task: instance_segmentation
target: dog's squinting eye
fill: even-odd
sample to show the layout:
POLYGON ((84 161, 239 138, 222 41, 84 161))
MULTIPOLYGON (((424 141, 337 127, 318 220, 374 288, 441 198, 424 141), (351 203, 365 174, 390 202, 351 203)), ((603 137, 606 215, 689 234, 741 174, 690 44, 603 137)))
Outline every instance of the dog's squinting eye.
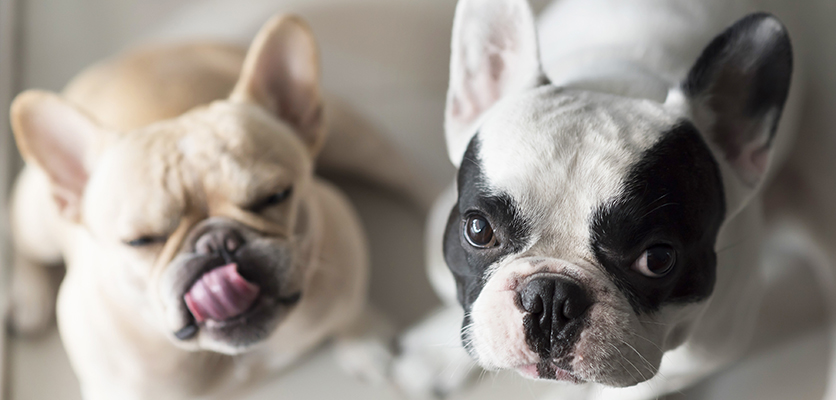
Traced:
POLYGON ((279 204, 283 202, 289 198, 292 193, 292 187, 288 187, 288 188, 280 192, 274 194, 262 200, 251 207, 251 210, 257 212, 262 210, 279 204))
POLYGON ((633 263, 633 269, 648 277, 657 278, 664 276, 672 270, 676 260, 676 252, 672 247, 665 245, 657 245, 646 249, 640 257, 633 263))
POLYGON ((474 215, 467 218, 465 222, 464 233, 466 240, 473 246, 479 248, 488 248, 496 245, 496 239, 491 226, 484 217, 478 215, 474 215))
POLYGON ((162 237, 150 236, 143 236, 136 239, 126 242, 126 244, 132 247, 143 247, 165 242, 166 238, 162 237))

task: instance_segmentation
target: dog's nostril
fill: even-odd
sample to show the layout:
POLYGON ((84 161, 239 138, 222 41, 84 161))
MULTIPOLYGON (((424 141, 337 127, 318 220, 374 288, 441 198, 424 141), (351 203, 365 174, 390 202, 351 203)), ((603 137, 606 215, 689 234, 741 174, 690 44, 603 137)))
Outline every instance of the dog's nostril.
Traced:
POLYGON ((570 280, 558 277, 545 277, 533 279, 520 291, 520 304, 523 311, 545 319, 556 318, 556 323, 561 324, 579 318, 584 315, 592 303, 585 290, 576 283, 570 280))
POLYGON ((535 279, 526 286, 520 294, 523 311, 536 315, 538 315, 544 312, 549 304, 545 304, 548 302, 550 303, 554 293, 554 281, 549 279, 535 279))
POLYGON ((529 297, 524 306, 527 311, 533 314, 539 314, 543 312, 544 307, 542 298, 539 296, 532 296, 534 297, 529 297))
POLYGON ((566 299, 562 309, 563 316, 569 320, 573 320, 579 318, 584 315, 591 305, 591 301, 584 291, 577 285, 573 285, 571 286, 567 286, 565 290, 567 290, 566 299))
POLYGON ((225 243, 226 250, 232 253, 236 251, 241 244, 240 238, 231 236, 226 238, 225 243))
POLYGON ((199 254, 219 254, 227 256, 232 254, 243 245, 243 238, 236 232, 230 229, 214 229, 205 233, 199 237, 195 244, 195 251, 199 254))

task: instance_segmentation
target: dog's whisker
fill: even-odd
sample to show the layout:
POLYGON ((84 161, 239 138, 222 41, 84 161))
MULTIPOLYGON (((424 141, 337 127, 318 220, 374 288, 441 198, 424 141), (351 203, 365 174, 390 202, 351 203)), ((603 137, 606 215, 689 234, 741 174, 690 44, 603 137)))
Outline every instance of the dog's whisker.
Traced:
POLYGON ((622 338, 621 342, 633 351, 638 356, 640 360, 644 362, 652 374, 655 375, 659 373, 658 367, 656 367, 648 360, 633 346, 624 340, 622 338))
POLYGON ((657 344, 651 340, 635 332, 629 332, 631 335, 638 338, 646 341, 652 345, 661 352, 663 352, 662 348, 657 344))

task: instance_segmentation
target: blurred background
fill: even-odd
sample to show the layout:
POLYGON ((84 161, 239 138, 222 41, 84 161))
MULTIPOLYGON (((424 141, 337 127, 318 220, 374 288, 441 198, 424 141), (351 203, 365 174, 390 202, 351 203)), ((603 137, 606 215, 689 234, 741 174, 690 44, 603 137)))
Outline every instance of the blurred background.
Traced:
MULTIPOLYGON (((24 89, 37 88, 58 91, 82 68, 140 43, 209 38, 246 45, 263 22, 279 10, 299 13, 309 21, 321 46, 325 91, 349 103, 389 137, 426 181, 427 192, 437 193, 454 177, 444 148, 442 126, 454 0, 0 0, 0 258, 8 266, 6 191, 21 164, 8 130, 8 105, 15 94, 24 89)), ((746 360, 695 388, 671 397, 679 399, 815 399, 823 391, 827 346, 822 327, 822 309, 811 274, 803 266, 790 270, 776 269, 771 272, 772 281, 781 282, 768 298, 768 306, 761 315, 759 330, 775 333, 758 338, 746 360)), ((369 232, 373 260, 372 301, 404 329, 440 304, 430 289, 423 267, 423 213, 402 199, 381 194, 361 185, 346 187, 369 232)), ((0 392, 4 399, 79 399, 78 387, 54 328, 47 335, 35 338, 0 337, 0 392)), ((829 107, 836 104, 836 33, 836 0, 787 1, 771 1, 780 7, 804 7, 797 20, 785 20, 794 36, 803 38, 807 46, 798 50, 808 61, 808 90, 812 99, 805 112, 807 128, 820 129, 836 126, 836 113, 829 107)), ((318 351, 275 382, 254 389, 250 399, 401 399, 393 388, 365 386, 340 372, 327 351, 318 351)), ((523 380, 511 374, 480 374, 475 385, 456 399, 529 399, 546 392, 551 385, 523 380)), ((548 1, 533 0, 535 10, 541 10, 548 1)), ((8 269, 1 269, 0 284, 6 283, 8 269)), ((5 297, 0 295, 0 310, 5 309, 5 297)))

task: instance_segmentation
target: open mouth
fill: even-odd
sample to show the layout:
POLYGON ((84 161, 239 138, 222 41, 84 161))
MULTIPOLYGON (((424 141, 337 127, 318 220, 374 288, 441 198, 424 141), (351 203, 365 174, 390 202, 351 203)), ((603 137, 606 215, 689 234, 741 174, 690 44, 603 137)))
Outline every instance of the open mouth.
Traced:
POLYGON ((236 263, 232 263, 213 269, 205 273, 195 282, 184 296, 185 304, 198 324, 208 320, 219 322, 234 318, 246 312, 255 302, 261 290, 259 286, 246 280, 238 273, 238 267, 236 263))
POLYGON ((583 380, 576 376, 571 372, 557 366, 552 363, 539 363, 537 364, 529 364, 518 367, 516 369, 522 376, 532 379, 545 379, 570 382, 576 384, 584 383, 583 380))

